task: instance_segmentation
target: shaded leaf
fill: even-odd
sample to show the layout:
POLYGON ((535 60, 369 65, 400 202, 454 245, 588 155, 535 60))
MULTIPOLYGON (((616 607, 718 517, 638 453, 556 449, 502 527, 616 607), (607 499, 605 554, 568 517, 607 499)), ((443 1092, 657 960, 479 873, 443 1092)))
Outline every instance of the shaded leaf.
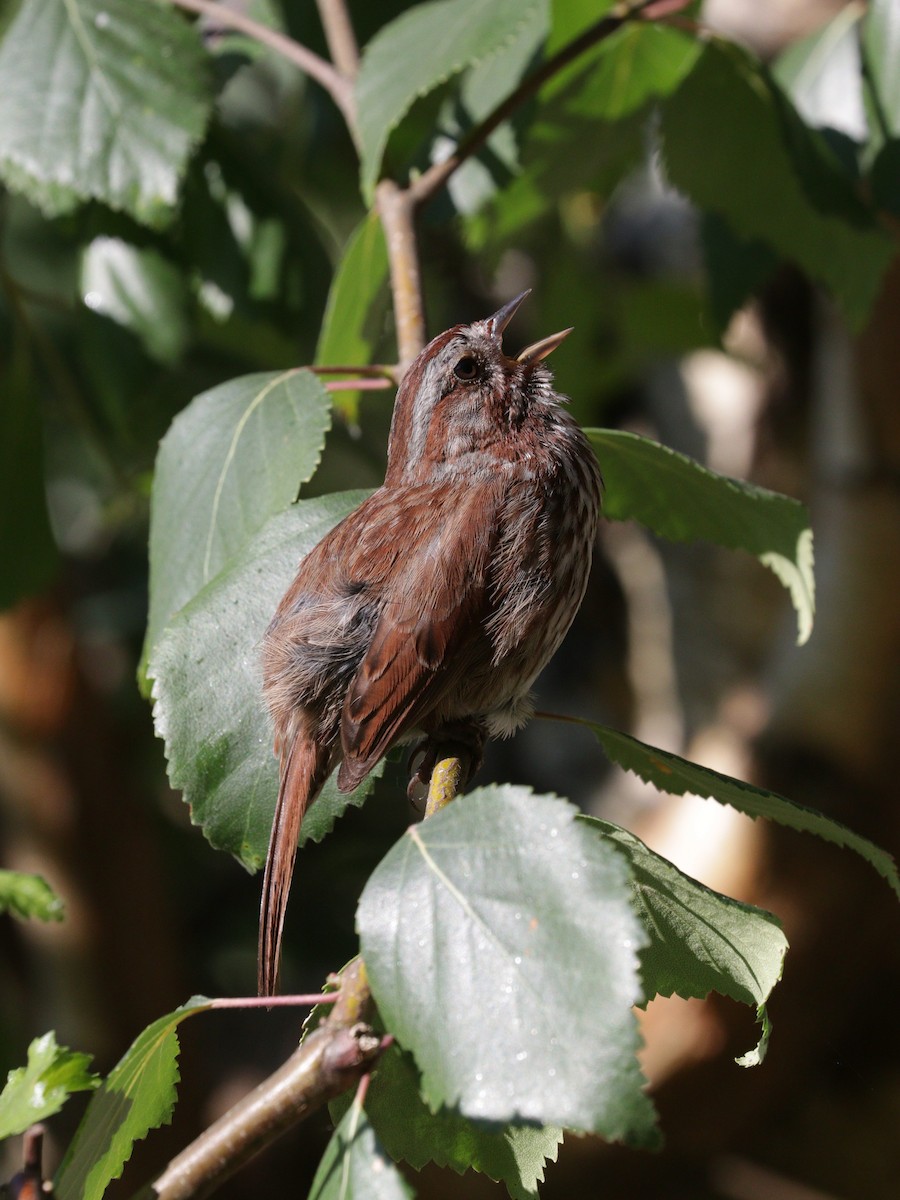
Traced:
POLYGON ((798 643, 803 644, 811 634, 815 607, 812 533, 806 508, 794 499, 713 472, 687 457, 646 437, 618 430, 592 429, 585 430, 598 456, 605 481, 603 512, 608 518, 617 520, 634 519, 661 536, 678 541, 707 540, 731 549, 746 549, 771 569, 788 590, 798 616, 798 643))
POLYGON ((330 401, 320 382, 309 371, 293 369, 280 373, 260 373, 237 378, 197 396, 173 422, 161 444, 156 466, 151 511, 150 548, 150 604, 144 656, 148 656, 167 620, 216 576, 227 562, 242 551, 269 517, 286 509, 296 498, 301 484, 310 478, 319 463, 330 418, 330 401))
POLYGON ((186 285, 178 269, 154 250, 140 249, 117 238, 101 237, 93 240, 85 251, 81 275, 81 287, 85 303, 94 311, 131 330, 141 341, 150 356, 166 364, 176 363, 186 344, 188 333, 186 285))
MULTIPOLYGON (((644 156, 644 128, 648 107, 653 101, 670 93, 691 69, 699 52, 695 41, 683 33, 656 25, 636 23, 622 28, 547 81, 540 90, 535 115, 527 131, 521 153, 522 174, 498 194, 489 211, 469 223, 469 238, 475 246, 483 246, 492 239, 508 237, 545 213, 549 205, 568 192, 587 187, 606 196, 644 156)), ((569 23, 561 24, 558 8, 553 19, 557 22, 552 50, 569 41, 569 23)), ((572 37, 581 30, 573 12, 572 37)))
POLYGON ((791 104, 763 68, 735 45, 711 42, 677 92, 664 104, 661 125, 663 157, 670 180, 700 207, 721 214, 740 238, 761 240, 829 287, 853 325, 861 326, 879 290, 883 273, 895 250, 857 194, 855 182, 833 154, 820 134, 804 125, 791 104))
POLYGON ((636 953, 646 940, 630 905, 630 885, 619 854, 574 820, 577 811, 565 801, 512 787, 488 787, 463 797, 421 825, 412 827, 375 870, 361 897, 357 917, 362 950, 373 993, 386 1026, 413 1055, 422 1072, 422 1092, 431 1108, 454 1107, 467 1117, 506 1124, 517 1120, 599 1132, 609 1138, 651 1145, 656 1139, 654 1108, 645 1094, 635 1055, 638 1039, 631 1006, 641 998, 636 953))
MULTIPOLYGON (((420 1092, 419 1075, 411 1056, 394 1044, 382 1056, 366 1096, 366 1112, 379 1139, 394 1160, 407 1162, 418 1171, 430 1162, 449 1167, 461 1174, 471 1169, 503 1182, 513 1200, 537 1200, 539 1183, 543 1181, 546 1162, 555 1160, 564 1132, 558 1127, 537 1127, 530 1125, 497 1127, 476 1123, 447 1108, 432 1112, 420 1092)), ((339 1119, 351 1102, 346 1095, 331 1103, 332 1111, 339 1119)))
POLYGON ((203 135, 212 101, 207 59, 194 28, 167 5, 117 0, 25 0, 0 47, 0 173, 11 189, 23 192, 50 216, 69 211, 80 202, 95 198, 156 228, 170 221, 190 154, 203 135))
POLYGON ((900 8, 894 0, 870 0, 866 7, 865 15, 862 25, 862 49, 870 82, 874 92, 877 109, 888 131, 895 137, 900 137, 900 8))
POLYGON ((515 37, 520 26, 532 19, 536 10, 546 14, 546 0, 433 0, 410 9, 382 28, 364 49, 356 89, 364 195, 371 196, 391 130, 399 123, 415 101, 467 67, 488 60, 515 37))
POLYGON ((55 1195, 61 1200, 101 1200, 109 1183, 119 1177, 133 1150, 134 1143, 142 1139, 153 1129, 170 1121, 176 1098, 176 1086, 179 1081, 177 1027, 185 1018, 208 1008, 209 1000, 195 996, 182 1007, 150 1024, 137 1038, 94 1095, 55 1177, 55 1195))
POLYGON ((33 1124, 58 1112, 72 1093, 92 1089, 98 1086, 99 1078, 88 1070, 91 1055, 71 1051, 58 1045, 52 1031, 30 1042, 27 1066, 9 1072, 6 1083, 0 1096, 0 1140, 23 1133, 33 1124))
MULTIPOLYGON (((377 213, 372 212, 361 222, 348 241, 332 282, 316 352, 315 361, 318 366, 341 365, 371 365, 373 350, 382 337, 390 301, 388 285, 388 259, 383 229, 377 213)), ((335 402, 352 415, 356 414, 360 394, 356 392, 340 392, 335 402)))
MULTIPOLYGON (((298 561, 325 533, 363 499, 363 493, 344 493, 300 503, 268 520, 240 555, 169 622, 151 656, 148 672, 153 681, 154 719, 158 735, 165 740, 169 774, 173 786, 182 789, 193 818, 213 845, 236 855, 252 871, 264 863, 277 792, 277 766, 272 747, 272 730, 262 700, 261 651, 263 635, 281 597, 294 577, 298 561)), ((320 840, 348 805, 360 805, 373 787, 372 775, 352 795, 342 795, 331 780, 304 820, 301 840, 320 840)))
POLYGON ((729 805, 751 817, 764 817, 791 829, 814 834, 824 840, 852 850, 868 862, 900 897, 900 878, 894 858, 878 846, 825 815, 774 793, 693 763, 669 752, 647 745, 628 735, 601 725, 585 722, 593 731, 608 757, 622 768, 631 771, 663 792, 676 795, 693 794, 729 805))
MULTIPOLYGON (((627 856, 633 883, 633 903, 650 940, 641 953, 641 972, 647 1001, 656 995, 705 998, 712 990, 751 1006, 763 1015, 765 1002, 781 977, 788 942, 775 915, 717 893, 684 874, 670 862, 647 847, 639 838, 615 825, 597 818, 581 817, 584 822, 610 840, 627 856)), ((767 1021, 759 1047, 748 1055, 746 1065, 760 1061, 760 1045, 769 1038, 767 1021)))
POLYGON ((863 95, 859 27, 863 14, 861 7, 850 4, 839 11, 834 18, 813 34, 794 43, 775 61, 773 76, 791 98, 799 113, 808 124, 837 131, 860 143, 866 140, 868 129, 863 95))
POLYGON ((350 1105, 331 1138, 315 1176, 308 1200, 408 1200, 413 1194, 394 1164, 385 1154, 380 1145, 367 1115, 356 1099, 350 1105))
POLYGON ((62 921, 64 914, 64 903, 40 875, 0 869, 0 912, 8 911, 22 919, 35 918, 44 921, 62 921))
POLYGON ((726 220, 712 211, 701 215, 700 231, 701 241, 708 277, 709 307, 717 332, 722 336, 734 314, 774 273, 780 261, 771 249, 761 241, 743 239, 734 233, 726 220))

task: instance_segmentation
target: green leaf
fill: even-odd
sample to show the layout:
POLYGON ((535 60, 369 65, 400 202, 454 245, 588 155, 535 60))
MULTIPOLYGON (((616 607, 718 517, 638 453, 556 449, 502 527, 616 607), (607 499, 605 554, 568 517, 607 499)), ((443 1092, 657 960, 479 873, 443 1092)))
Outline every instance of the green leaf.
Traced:
POLYGON ((859 36, 863 10, 855 5, 847 5, 819 30, 791 45, 776 61, 773 68, 774 78, 791 98, 799 113, 808 124, 837 131, 859 142, 865 142, 868 131, 863 95, 859 36))
POLYGON ((869 80, 874 92, 878 111, 888 131, 895 137, 900 136, 900 9, 894 0, 870 0, 866 7, 862 30, 862 50, 869 80))
MULTIPOLYGON (((775 915, 717 893, 690 878, 632 834, 606 821, 582 816, 584 822, 610 840, 627 856, 633 883, 633 903, 650 940, 641 953, 641 973, 647 1000, 655 995, 705 998, 712 990, 763 1011, 765 1002, 781 977, 788 942, 775 915)), ((762 1031, 766 1042, 769 1030, 762 1031)))
POLYGON ((11 369, 2 376, 3 398, 3 422, 0 437, 0 557, 4 565, 0 578, 0 610, 9 607, 23 596, 37 592, 50 580, 57 561, 57 549, 50 527, 46 501, 41 421, 35 394, 25 374, 24 363, 14 351, 11 369))
POLYGON ((757 240, 749 241, 736 236, 726 220, 712 212, 705 212, 701 218, 700 236, 708 277, 709 308, 716 330, 723 335, 734 313, 774 274, 779 262, 778 258, 768 246, 757 240))
MULTIPOLYGON (((171 783, 183 791, 194 821, 213 845, 238 856, 251 871, 264 863, 279 781, 270 725, 263 706, 260 652, 264 632, 302 557, 363 498, 363 493, 343 493, 300 503, 270 519, 236 559, 179 612, 161 635, 148 665, 153 682, 154 719, 158 735, 164 739, 171 783)), ((342 795, 331 780, 304 820, 300 841, 320 840, 348 805, 360 805, 373 788, 372 775, 352 795, 342 795)))
MULTIPOLYGON (((529 1125, 496 1127, 475 1123, 447 1108, 433 1113, 420 1093, 419 1076, 412 1057, 395 1044, 382 1055, 366 1096, 366 1111, 380 1142, 394 1161, 405 1161, 418 1171, 429 1162, 450 1167, 459 1174, 471 1169, 503 1182, 513 1200, 536 1200, 547 1160, 555 1161, 563 1135, 562 1128, 529 1125)), ((344 1096, 333 1102, 330 1109, 339 1119, 349 1105, 349 1098, 344 1096)))
POLYGON ((282 373, 265 373, 243 376, 197 396, 175 420, 160 445, 152 498, 150 540, 150 605, 144 655, 148 657, 167 621, 246 547, 269 517, 286 509, 296 498, 301 484, 311 477, 319 462, 330 421, 330 399, 319 381, 307 370, 292 369, 282 373))
POLYGON ((0 913, 7 911, 22 919, 35 918, 44 921, 62 921, 64 914, 64 903, 40 875, 24 873, 10 870, 0 870, 0 913))
POLYGON ((176 1086, 179 1081, 177 1027, 185 1018, 209 1008, 209 1000, 195 996, 182 1007, 150 1024, 137 1038, 94 1095, 69 1147, 55 1178, 55 1194, 59 1200, 101 1200, 109 1183, 119 1177, 133 1150, 134 1143, 144 1138, 149 1131, 170 1121, 176 1098, 176 1086))
POLYGON ((131 330, 141 341, 150 356, 168 365, 176 363, 182 354, 188 337, 187 292, 183 278, 175 266, 152 249, 143 250, 116 238, 102 237, 93 240, 85 251, 81 275, 81 287, 85 303, 94 311, 131 330))
POLYGON ((167 5, 119 0, 25 0, 0 48, 0 174, 12 190, 21 191, 50 217, 72 210, 78 203, 94 198, 151 226, 161 227, 170 221, 189 156, 202 137, 211 108, 211 90, 207 59, 194 28, 167 5))
POLYGON ((423 1093, 430 1106, 457 1108, 466 1117, 503 1124, 520 1121, 585 1130, 646 1145, 656 1141, 655 1114, 645 1093, 635 1054, 639 1041, 631 1007, 641 996, 636 956, 645 939, 630 905, 630 887, 622 859, 575 820, 576 810, 568 802, 512 787, 479 788, 407 833, 375 870, 361 897, 357 917, 362 951, 375 1000, 385 1025, 414 1056, 422 1073, 423 1093))
POLYGON ((585 722, 594 732, 607 756, 619 766, 634 773, 664 792, 675 795, 692 794, 731 806, 751 817, 764 817, 794 830, 815 834, 824 840, 852 850, 868 862, 900 897, 900 879, 894 859, 884 850, 825 815, 771 792, 698 765, 671 753, 645 744, 628 735, 601 725, 585 722))
POLYGON ((794 499, 714 473, 689 458, 644 437, 624 431, 590 428, 586 432, 598 456, 605 481, 604 514, 612 520, 634 519, 661 536, 678 541, 707 540, 731 549, 746 549, 771 569, 788 590, 798 616, 798 644, 804 643, 811 634, 815 607, 812 534, 806 508, 794 499))
POLYGON ((98 1087, 99 1079, 88 1070, 91 1055, 71 1051, 58 1045, 52 1031, 30 1043, 27 1066, 9 1072, 6 1084, 0 1096, 0 1140, 23 1133, 33 1124, 58 1112, 72 1093, 98 1087))
MULTIPOLYGON (((457 89, 453 89, 442 106, 437 122, 438 133, 430 154, 435 161, 457 146, 471 129, 480 123, 513 91, 537 59, 547 28, 545 5, 536 5, 524 13, 524 21, 516 29, 513 37, 488 60, 480 62, 463 73, 457 89)), ((446 189, 458 213, 475 213, 519 168, 518 129, 527 124, 529 109, 524 107, 496 128, 480 149, 464 161, 447 182, 446 189)))
MULTIPOLYGON (((545 83, 539 93, 536 113, 525 137, 521 156, 523 173, 502 191, 485 215, 470 222, 469 236, 474 246, 483 246, 498 238, 508 238, 545 213, 550 203, 569 192, 587 187, 606 196, 640 160, 644 152, 646 111, 653 101, 670 93, 691 69, 699 53, 697 43, 685 34, 661 26, 637 23, 623 27, 545 83)), ((558 25, 554 41, 569 42, 568 26, 558 25)), ((580 30, 580 20, 572 25, 572 37, 580 30)))
POLYGON ((356 1099, 351 1104, 330 1140, 315 1176, 308 1200, 406 1200, 414 1195, 394 1164, 384 1153, 366 1114, 356 1099))
POLYGON ((356 88, 364 196, 370 197, 379 175, 382 158, 390 133, 399 123, 415 101, 467 67, 489 60, 516 36, 519 27, 532 19, 536 11, 546 13, 547 0, 433 0, 410 9, 381 29, 365 47, 356 88))
MULTIPOLYGON (((382 338, 389 303, 387 250, 380 219, 374 210, 360 224, 349 239, 331 285, 315 357, 317 366, 352 365, 369 365, 372 360, 372 351, 382 338)), ((357 412, 360 392, 341 392, 337 402, 353 417, 357 412)))
POLYGON ((883 273, 894 253, 893 243, 857 195, 855 181, 829 150, 822 136, 805 125, 766 71, 733 44, 710 43, 678 91, 664 104, 661 128, 663 156, 669 179, 701 208, 721 214, 740 238, 763 241, 826 285, 840 303, 851 323, 858 328, 865 320, 880 287, 883 273))

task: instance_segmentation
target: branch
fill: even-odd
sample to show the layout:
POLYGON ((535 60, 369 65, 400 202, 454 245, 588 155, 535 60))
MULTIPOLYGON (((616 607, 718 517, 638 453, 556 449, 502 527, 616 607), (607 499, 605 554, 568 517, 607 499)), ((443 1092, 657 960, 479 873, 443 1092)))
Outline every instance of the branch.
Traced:
POLYGON ((343 114, 351 131, 355 124, 355 107, 353 90, 350 81, 331 64, 297 41, 213 0, 169 0, 173 5, 211 18, 225 27, 239 31, 274 50, 319 83, 331 96, 343 114))
POLYGON ((376 205, 384 231, 387 246, 398 348, 399 370, 402 375, 425 344, 425 321, 417 243, 414 222, 416 201, 410 189, 402 189, 391 179, 383 179, 376 187, 376 205))
POLYGON ((362 962, 358 958, 343 971, 340 992, 326 1021, 306 1037, 294 1054, 275 1072, 224 1115, 175 1158, 157 1180, 139 1193, 138 1200, 197 1200, 210 1194, 226 1179, 299 1121, 343 1092, 369 1072, 386 1045, 367 1023, 373 1006, 362 962))
POLYGON ((318 10, 332 59, 339 72, 349 81, 355 80, 359 64, 359 53, 355 35, 344 0, 317 0, 318 10))
MULTIPOLYGON (((447 158, 435 164, 410 183, 407 193, 415 207, 422 205, 441 189, 460 166, 480 149, 495 130, 505 121, 550 78, 590 48, 609 38, 625 24, 644 15, 649 10, 660 7, 660 0, 639 0, 634 4, 621 6, 601 19, 543 63, 462 139, 454 152, 447 158)), ((673 0, 679 8, 685 7, 689 0, 673 0)))

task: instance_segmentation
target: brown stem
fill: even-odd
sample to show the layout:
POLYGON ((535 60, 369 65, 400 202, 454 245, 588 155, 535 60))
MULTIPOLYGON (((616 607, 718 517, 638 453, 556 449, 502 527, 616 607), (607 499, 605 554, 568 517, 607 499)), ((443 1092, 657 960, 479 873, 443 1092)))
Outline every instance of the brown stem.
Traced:
POLYGON ((344 0, 317 0, 318 10, 332 59, 339 72, 347 79, 352 81, 357 74, 359 63, 359 52, 353 27, 344 0))
POLYGON ((415 199, 410 189, 402 189, 391 179, 382 179, 375 189, 376 205, 384 229, 387 246, 397 336, 399 365, 401 376, 425 344, 425 322, 418 253, 414 221, 415 199))
POLYGON ((350 81, 331 64, 297 41, 213 0, 171 0, 172 4, 183 9, 209 17, 226 27, 239 31, 274 50, 319 83, 331 96, 343 114, 351 130, 355 122, 355 108, 353 91, 350 81))
POLYGON ((139 1194, 139 1200, 197 1200, 210 1194, 226 1179, 295 1124, 344 1091, 368 1073, 385 1046, 366 1022, 373 1006, 362 963, 358 958, 346 968, 341 977, 341 990, 327 1019, 306 1037, 295 1053, 273 1074, 224 1115, 173 1160, 159 1178, 139 1194))
MULTIPOLYGON (((406 192, 416 207, 422 205, 444 186, 457 169, 481 147, 495 130, 505 121, 550 78, 590 48, 608 38, 628 22, 640 17, 660 0, 639 0, 638 3, 622 6, 601 19, 543 63, 462 139, 453 154, 432 166, 410 184, 406 192)), ((688 0, 682 0, 681 7, 686 4, 688 0)))

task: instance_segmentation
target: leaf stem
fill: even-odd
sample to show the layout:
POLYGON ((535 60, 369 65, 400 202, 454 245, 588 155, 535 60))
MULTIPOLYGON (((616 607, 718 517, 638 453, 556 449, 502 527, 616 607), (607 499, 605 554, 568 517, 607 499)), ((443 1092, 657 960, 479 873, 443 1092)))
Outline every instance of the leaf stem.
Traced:
POLYGON ((299 42, 215 0, 169 0, 177 7, 211 18, 225 27, 239 31, 275 51, 298 67, 317 82, 327 91, 341 111, 351 129, 355 126, 355 105, 351 82, 334 66, 299 42))
POLYGON ((280 1006, 313 1007, 317 1005, 334 1003, 340 994, 336 991, 330 993, 240 997, 224 997, 213 999, 209 1005, 209 1009, 246 1009, 280 1007, 280 1006))

